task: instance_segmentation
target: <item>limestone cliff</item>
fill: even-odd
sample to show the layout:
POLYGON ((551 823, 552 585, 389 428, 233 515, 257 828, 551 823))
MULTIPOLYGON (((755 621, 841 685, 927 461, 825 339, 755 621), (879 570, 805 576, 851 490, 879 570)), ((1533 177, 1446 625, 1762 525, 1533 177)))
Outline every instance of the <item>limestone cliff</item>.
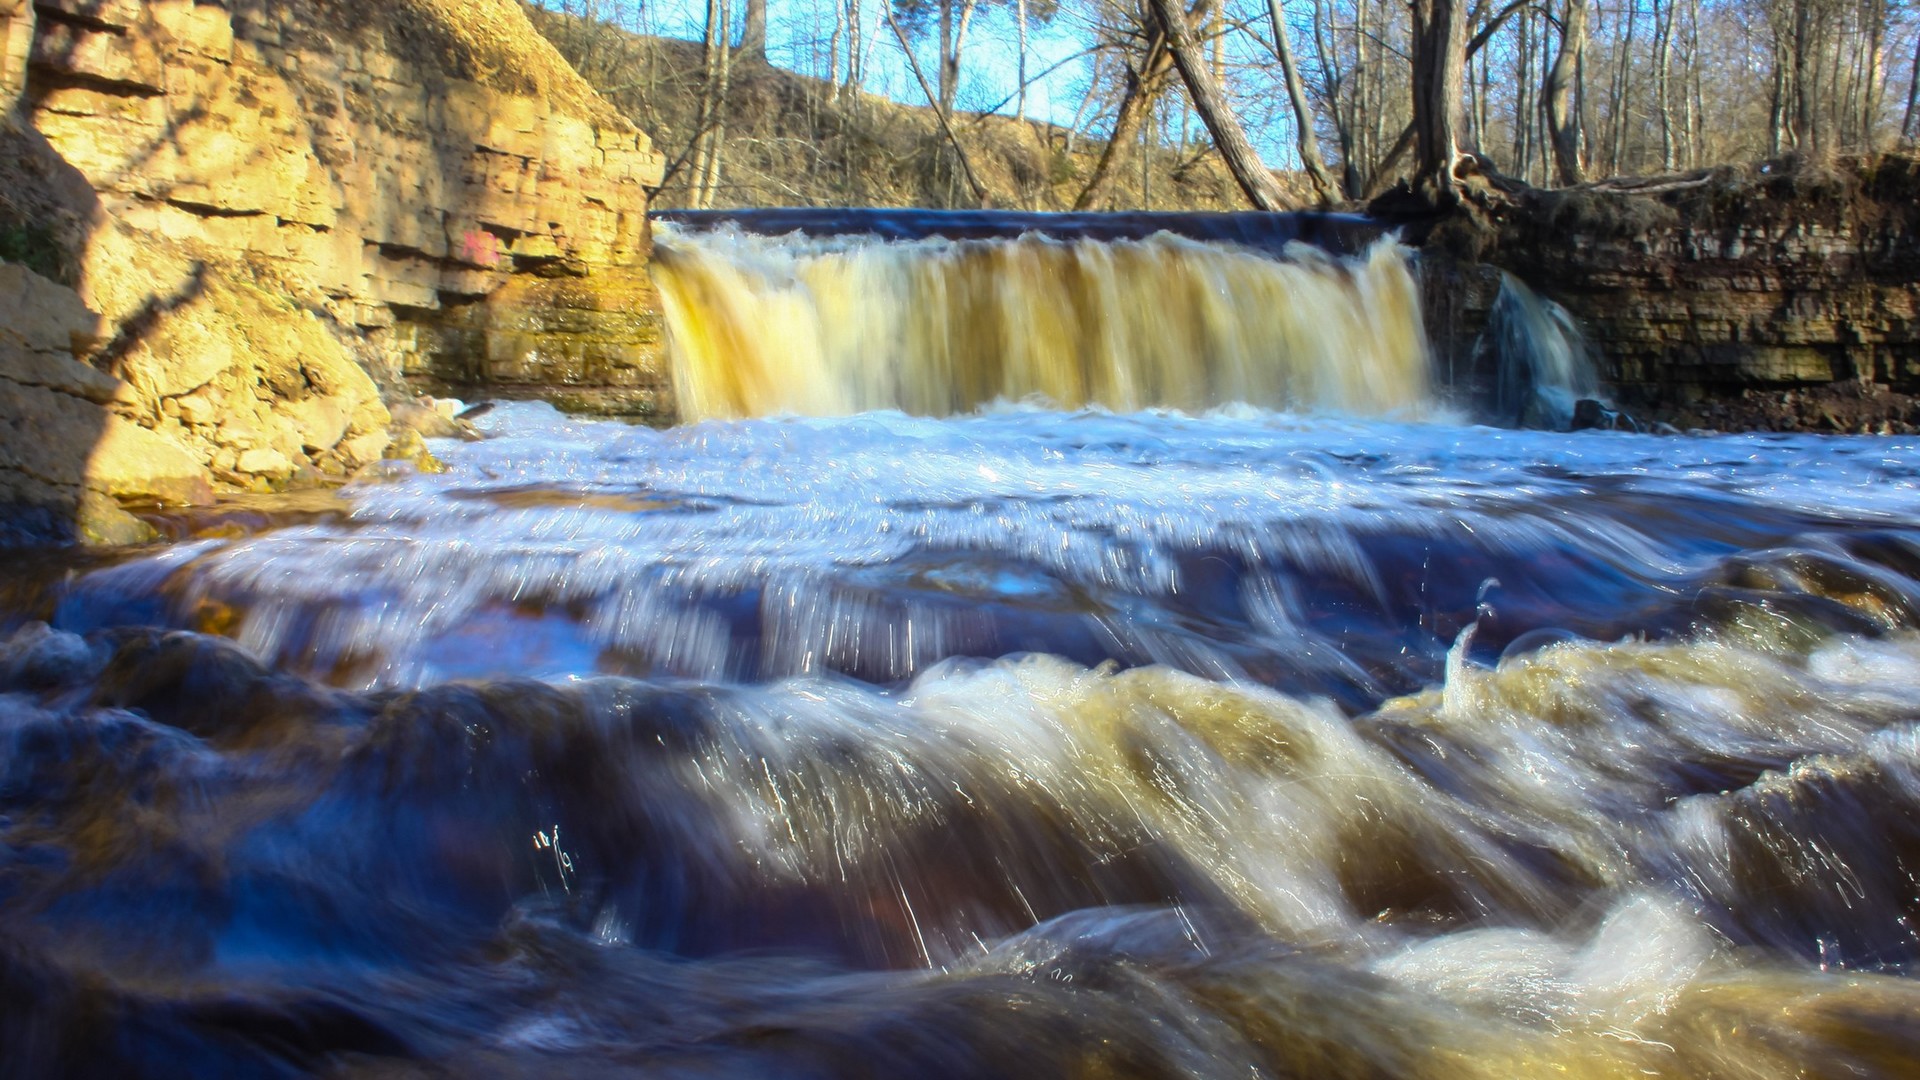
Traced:
POLYGON ((1841 383, 1845 398, 1883 397, 1889 415, 1825 400, 1807 417, 1828 430, 1913 426, 1905 396, 1920 394, 1920 160, 1907 153, 1820 166, 1792 160, 1638 182, 1623 190, 1524 191, 1494 217, 1492 231, 1471 235, 1444 222, 1427 244, 1428 316, 1443 361, 1463 390, 1488 387, 1493 377, 1472 347, 1505 269, 1566 307, 1589 337, 1612 393, 1635 410, 1718 426, 1807 426, 1761 403, 1791 403, 1808 389, 1841 383))
MULTIPOLYGON (((545 358, 571 359, 558 381, 611 387, 637 411, 669 409, 646 278, 646 185, 657 183, 661 164, 645 136, 601 102, 531 27, 513 0, 150 0, 0 0, 0 110, 11 107, 0 140, 0 226, 49 250, 34 270, 65 281, 102 323, 64 349, 45 334, 30 343, 0 341, 0 392, 58 392, 96 412, 66 427, 104 432, 137 428, 201 466, 198 488, 61 472, 55 479, 98 493, 154 500, 342 474, 382 454, 388 419, 379 390, 554 378, 545 358), (58 363, 73 394, 15 376, 58 363)), ((3 499, 48 502, 11 460, 3 499)), ((9 449, 21 439, 17 400, 6 401, 9 449)), ((52 284, 35 280, 27 304, 46 306, 52 284)))

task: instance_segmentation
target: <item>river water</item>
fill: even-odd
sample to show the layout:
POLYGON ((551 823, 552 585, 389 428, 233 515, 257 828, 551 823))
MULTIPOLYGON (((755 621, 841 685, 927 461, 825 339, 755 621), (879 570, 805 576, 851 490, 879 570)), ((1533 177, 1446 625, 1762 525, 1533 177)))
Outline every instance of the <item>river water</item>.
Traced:
MULTIPOLYGON (((937 409, 884 396, 923 394, 943 356, 892 341, 893 367, 845 366, 832 322, 778 324, 809 377, 733 382, 776 403, 714 396, 710 417, 659 432, 506 403, 476 421, 484 440, 435 442, 441 473, 390 468, 322 501, 167 518, 175 542, 125 553, 22 556, 0 573, 0 1072, 6 1075, 1343 1077, 1920 1076, 1920 445, 1904 439, 1523 432, 1473 426, 1429 397, 1344 397, 1406 361, 1403 328, 1374 306, 1403 264, 1379 251, 1254 271, 1326 277, 1301 325, 1327 327, 1340 377, 1297 378, 1320 364, 1190 328, 1195 370, 1292 377, 1285 401, 1143 404, 1085 390, 1147 349, 1000 370, 1074 372, 1087 402, 1027 399, 981 382, 937 409)), ((730 241, 735 288, 821 290, 819 259, 900 260, 899 246, 730 241)), ((915 257, 957 262, 1061 254, 934 248, 915 257)), ((1246 255, 1180 249, 1154 256, 1204 268, 1246 255)), ((694 273, 714 247, 690 242, 673 272, 694 273)))

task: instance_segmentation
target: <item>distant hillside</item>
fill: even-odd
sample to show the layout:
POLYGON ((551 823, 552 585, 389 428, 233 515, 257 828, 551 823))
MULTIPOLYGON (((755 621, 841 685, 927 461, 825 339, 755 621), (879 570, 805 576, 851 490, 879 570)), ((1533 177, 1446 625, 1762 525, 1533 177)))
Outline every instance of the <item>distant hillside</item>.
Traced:
MULTIPOLYGON (((875 206, 972 207, 976 202, 930 108, 903 105, 871 94, 834 93, 828 83, 762 63, 735 63, 727 100, 724 163, 713 206, 875 206)), ((674 168, 697 132, 703 65, 699 42, 631 35, 533 8, 534 21, 596 89, 649 134, 669 162, 670 176, 652 206, 672 209, 691 205, 690 167, 674 168)), ((1085 184, 1105 143, 1049 123, 962 112, 953 121, 975 171, 996 207, 1035 210, 1069 210, 1085 184)), ((1140 147, 1124 148, 1098 209, 1213 210, 1244 209, 1240 196, 1218 155, 1203 142, 1182 153, 1156 147, 1143 169, 1140 147)))

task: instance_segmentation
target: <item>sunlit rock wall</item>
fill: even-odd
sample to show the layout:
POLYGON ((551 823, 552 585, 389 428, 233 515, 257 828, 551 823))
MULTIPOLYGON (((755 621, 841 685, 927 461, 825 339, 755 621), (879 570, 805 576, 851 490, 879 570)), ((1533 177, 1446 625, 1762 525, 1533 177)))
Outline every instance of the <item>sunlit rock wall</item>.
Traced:
POLYGON ((645 280, 647 191, 662 167, 647 138, 598 99, 534 30, 512 0, 237 0, 221 4, 180 0, 0 0, 0 107, 8 106, 6 184, 34 189, 14 216, 45 228, 67 253, 60 275, 105 322, 100 338, 80 356, 122 382, 111 415, 147 430, 202 463, 212 486, 256 487, 342 474, 381 454, 387 421, 376 382, 392 393, 469 384, 551 382, 623 398, 628 412, 671 412, 645 280))

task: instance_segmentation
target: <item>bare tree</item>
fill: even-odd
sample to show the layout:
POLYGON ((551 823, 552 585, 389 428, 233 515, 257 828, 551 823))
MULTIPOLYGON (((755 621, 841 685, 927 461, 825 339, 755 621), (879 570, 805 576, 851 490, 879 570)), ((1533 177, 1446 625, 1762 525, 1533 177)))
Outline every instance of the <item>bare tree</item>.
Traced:
MULTIPOLYGON (((1131 202, 1147 174, 1154 203, 1168 201, 1165 167, 1187 168, 1212 148, 1191 143, 1204 123, 1256 186, 1267 172, 1251 149, 1288 145, 1322 199, 1364 199, 1406 178, 1443 203, 1468 150, 1495 172, 1530 182, 1568 184, 1603 175, 1695 167, 1794 150, 1810 154, 1863 153, 1920 135, 1920 0, 1219 0, 1166 0, 1184 15, 1201 88, 1190 87, 1151 0, 1083 0, 1063 24, 1094 58, 1062 114, 1079 105, 1064 147, 1071 163, 1089 138, 1107 136, 1075 205, 1104 206, 1123 173, 1131 202), (1247 153, 1233 156, 1224 117, 1243 129, 1247 153), (1463 61, 1446 43, 1464 34, 1463 61)), ((807 133, 770 140, 759 124, 725 112, 728 70, 717 47, 696 64, 674 63, 671 49, 622 45, 642 23, 640 0, 547 0, 534 14, 567 58, 614 102, 684 153, 673 159, 674 199, 716 201, 746 178, 772 168, 748 138, 839 174, 856 158, 819 145, 821 131, 848 131, 851 106, 823 86, 807 133)), ((812 17, 759 0, 711 0, 756 24, 752 8, 767 7, 774 39, 793 31, 825 58, 814 66, 837 86, 856 86, 875 69, 864 62, 890 11, 915 48, 934 108, 949 117, 972 85, 960 63, 987 46, 1004 49, 1004 63, 980 73, 1005 83, 1006 100, 988 110, 1035 119, 1039 39, 1035 34, 1059 0, 813 0, 812 17), (987 21, 983 10, 998 6, 1007 17, 987 21)), ((749 62, 761 31, 737 22, 733 63, 749 62)), ((973 138, 954 120, 976 163, 990 140, 973 138)), ((1045 184, 1022 197, 1044 204, 1045 184)))
POLYGON ((1231 172, 1254 208, 1269 211, 1285 210, 1287 203, 1272 175, 1264 166, 1213 75, 1212 67, 1196 43, 1185 12, 1175 0, 1150 0, 1150 10, 1164 29, 1167 44, 1197 111, 1231 172))
POLYGON ((991 204, 990 194, 974 170, 965 149, 951 125, 950 109, 939 104, 938 94, 928 82, 912 50, 906 34, 890 10, 885 12, 886 19, 900 45, 914 77, 930 104, 934 106, 935 118, 954 153, 977 204, 983 207, 991 204))
POLYGON ((1028 38, 1028 0, 1016 0, 1017 42, 1017 95, 1016 120, 1024 122, 1026 118, 1026 106, 1029 81, 1027 64, 1029 51, 1028 38))
POLYGON ((1174 65, 1163 24, 1156 20, 1142 18, 1137 34, 1144 42, 1137 58, 1123 54, 1125 80, 1123 93, 1109 138, 1073 207, 1077 211, 1091 210, 1098 204, 1117 164, 1121 149, 1133 141, 1155 102, 1168 84, 1174 65))
POLYGON ((721 180, 726 126, 725 112, 730 80, 732 50, 728 41, 731 13, 730 0, 708 0, 703 48, 704 78, 698 127, 695 144, 692 201, 695 208, 712 207, 721 180))
POLYGON ((744 0, 744 12, 742 30, 738 51, 740 58, 747 61, 764 61, 766 57, 767 33, 767 0, 744 0))
POLYGON ((1465 21, 1457 0, 1413 0, 1412 82, 1412 107, 1416 157, 1415 190, 1435 206, 1451 205, 1459 200, 1455 169, 1458 156, 1458 136, 1465 63, 1465 21))
POLYGON ((1920 34, 1916 34, 1916 43, 1912 69, 1909 79, 1909 88, 1904 116, 1901 126, 1902 139, 1912 140, 1920 136, 1920 128, 1916 128, 1916 120, 1920 120, 1920 34))
POLYGON ((1267 0, 1267 9, 1273 37, 1272 50, 1281 67, 1295 124, 1296 144, 1304 168, 1323 203, 1331 201, 1337 189, 1336 185, 1320 154, 1315 129, 1317 121, 1291 48, 1290 33, 1283 11, 1284 0, 1267 0))
POLYGON ((1562 185, 1580 184, 1584 175, 1580 154, 1580 114, 1574 103, 1576 77, 1586 47, 1588 0, 1566 0, 1562 13, 1562 29, 1559 48, 1544 89, 1545 104, 1557 178, 1562 185))

